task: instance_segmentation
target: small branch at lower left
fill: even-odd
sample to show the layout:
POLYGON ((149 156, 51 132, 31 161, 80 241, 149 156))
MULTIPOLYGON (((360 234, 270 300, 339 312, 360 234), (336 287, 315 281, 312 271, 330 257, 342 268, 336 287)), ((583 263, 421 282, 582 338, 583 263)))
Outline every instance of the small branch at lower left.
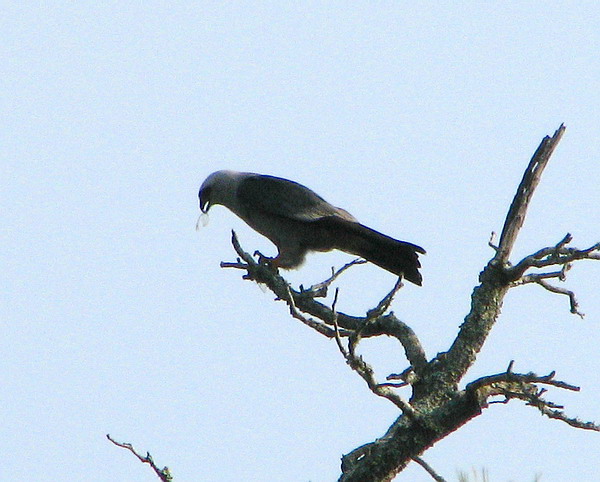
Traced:
POLYGON ((164 467, 161 469, 157 467, 152 458, 149 452, 146 452, 146 456, 143 456, 138 453, 130 443, 124 443, 118 442, 112 438, 108 433, 106 436, 108 440, 118 447, 124 448, 129 451, 135 456, 143 463, 148 463, 162 482, 172 482, 173 478, 168 467, 164 467))

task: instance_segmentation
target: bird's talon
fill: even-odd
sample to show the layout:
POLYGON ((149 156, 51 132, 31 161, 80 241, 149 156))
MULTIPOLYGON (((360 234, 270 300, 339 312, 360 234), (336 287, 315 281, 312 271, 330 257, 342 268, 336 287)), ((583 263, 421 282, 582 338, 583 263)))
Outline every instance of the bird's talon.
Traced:
POLYGON ((257 251, 254 252, 254 257, 255 255, 258 259, 258 264, 269 267, 270 268, 276 270, 277 267, 274 262, 274 259, 269 257, 265 256, 257 250, 257 251))
POLYGON ((269 258, 266 257, 259 252, 261 251, 256 250, 253 254, 253 256, 258 258, 258 263, 261 264, 266 264, 269 258))

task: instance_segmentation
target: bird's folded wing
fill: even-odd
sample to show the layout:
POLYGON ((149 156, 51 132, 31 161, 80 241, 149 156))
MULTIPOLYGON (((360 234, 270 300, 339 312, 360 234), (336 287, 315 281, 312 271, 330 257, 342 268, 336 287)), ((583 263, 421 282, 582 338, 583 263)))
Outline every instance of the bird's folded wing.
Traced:
POLYGON ((298 183, 280 178, 262 175, 254 175, 246 178, 240 182, 237 192, 238 201, 251 210, 259 210, 265 213, 302 221, 311 221, 327 216, 339 216, 349 220, 355 220, 349 213, 330 204, 311 190, 298 183))

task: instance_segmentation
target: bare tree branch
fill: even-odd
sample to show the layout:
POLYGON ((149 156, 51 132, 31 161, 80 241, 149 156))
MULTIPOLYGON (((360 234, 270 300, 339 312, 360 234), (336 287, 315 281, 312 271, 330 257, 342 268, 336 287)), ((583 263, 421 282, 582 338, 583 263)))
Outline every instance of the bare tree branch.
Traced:
POLYGON ((552 285, 543 279, 542 275, 529 275, 528 279, 524 280, 525 283, 534 282, 538 284, 547 290, 554 293, 558 294, 562 294, 568 296, 570 301, 570 312, 577 315, 583 319, 585 314, 578 310, 578 303, 574 292, 570 290, 552 285))
POLYGON ((572 391, 579 391, 580 387, 561 381, 554 380, 555 372, 551 372, 550 374, 543 376, 539 376, 531 372, 524 374, 515 373, 511 371, 507 371, 502 373, 482 377, 468 384, 465 390, 478 390, 484 387, 490 387, 496 384, 507 383, 517 383, 534 384, 536 383, 548 385, 572 391))
POLYGON ((138 453, 130 443, 122 443, 115 441, 108 433, 106 436, 108 440, 118 447, 124 448, 129 451, 135 456, 143 463, 149 464, 159 478, 163 482, 172 482, 173 478, 168 467, 164 467, 161 469, 157 467, 148 451, 144 457, 138 453))
POLYGON ((512 399, 519 399, 524 401, 529 405, 536 407, 543 414, 551 418, 560 420, 576 428, 596 431, 600 431, 600 425, 590 422, 585 422, 569 417, 561 410, 563 407, 543 398, 542 395, 546 392, 545 388, 540 389, 537 385, 546 385, 577 392, 580 388, 571 384, 554 379, 555 375, 554 371, 544 376, 539 376, 531 372, 526 374, 512 373, 512 362, 506 372, 479 378, 466 386, 465 391, 473 393, 481 400, 482 405, 486 404, 489 397, 500 395, 505 397, 503 404, 512 399))
POLYGON ((413 460, 424 468, 433 479, 437 482, 445 482, 445 479, 438 474, 436 472, 431 466, 420 457, 414 457, 413 460))
POLYGON ((518 281, 526 272, 529 268, 544 268, 552 266, 565 266, 569 265, 575 261, 587 259, 592 260, 600 260, 600 243, 597 243, 588 248, 584 249, 571 248, 566 246, 572 241, 573 237, 569 233, 553 247, 545 247, 524 258, 513 267, 507 269, 506 273, 511 281, 518 281))
MULTIPOLYGON (((285 299, 290 309, 290 314, 295 318, 316 331, 330 338, 336 337, 340 335, 339 329, 333 330, 323 322, 304 316, 296 306, 292 292, 289 286, 287 288, 288 295, 285 299)), ((348 336, 351 332, 347 330, 343 330, 343 336, 348 336)))
POLYGON ((306 289, 300 284, 300 291, 304 294, 309 294, 313 297, 325 297, 327 294, 327 290, 330 285, 344 272, 351 267, 356 265, 363 264, 367 263, 367 261, 361 258, 357 258, 347 263, 336 271, 332 266, 332 273, 331 277, 306 289))
POLYGON ((395 296, 399 290, 403 287, 402 278, 398 278, 397 282, 392 289, 378 304, 375 308, 367 312, 367 318, 368 322, 375 320, 380 317, 384 315, 385 312, 387 312, 395 296))
POLYGON ((569 233, 554 246, 543 248, 524 258, 514 266, 506 269, 507 278, 512 281, 512 285, 516 286, 533 283, 537 284, 551 292, 568 296, 570 303, 570 312, 583 318, 584 314, 579 311, 576 296, 573 291, 550 284, 547 280, 554 278, 565 282, 567 271, 572 267, 572 263, 579 260, 600 260, 600 243, 595 244, 588 248, 582 250, 566 246, 572 241, 572 237, 569 233), (528 273, 529 269, 541 269, 551 267, 556 267, 561 269, 551 271, 528 273))
POLYGON ((546 136, 534 154, 524 175, 511 205, 500 237, 500 241, 495 260, 498 264, 503 265, 507 263, 511 252, 520 230, 524 222, 528 206, 532 196, 541 178, 542 173, 555 149, 563 135, 566 127, 562 124, 552 137, 546 136))
POLYGON ((407 416, 415 418, 415 414, 414 410, 405 400, 392 390, 390 386, 386 384, 380 384, 376 381, 372 367, 364 361, 360 355, 356 355, 355 350, 361 336, 350 336, 348 340, 348 349, 346 350, 343 345, 340 337, 338 323, 337 325, 336 307, 339 291, 336 289, 334 301, 332 305, 332 309, 334 313, 333 321, 335 329, 335 336, 338 347, 345 359, 347 364, 363 378, 373 393, 389 400, 393 403, 407 416))

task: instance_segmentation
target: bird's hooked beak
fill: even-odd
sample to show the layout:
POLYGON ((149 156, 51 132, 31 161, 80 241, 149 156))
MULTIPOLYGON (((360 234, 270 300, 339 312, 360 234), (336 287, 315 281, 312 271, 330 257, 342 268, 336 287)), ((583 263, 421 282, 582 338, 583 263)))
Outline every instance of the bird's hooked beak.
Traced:
POLYGON ((211 188, 209 187, 205 187, 207 188, 201 188, 199 192, 199 207, 202 213, 206 214, 209 210, 211 205, 210 202, 210 192, 211 188))

